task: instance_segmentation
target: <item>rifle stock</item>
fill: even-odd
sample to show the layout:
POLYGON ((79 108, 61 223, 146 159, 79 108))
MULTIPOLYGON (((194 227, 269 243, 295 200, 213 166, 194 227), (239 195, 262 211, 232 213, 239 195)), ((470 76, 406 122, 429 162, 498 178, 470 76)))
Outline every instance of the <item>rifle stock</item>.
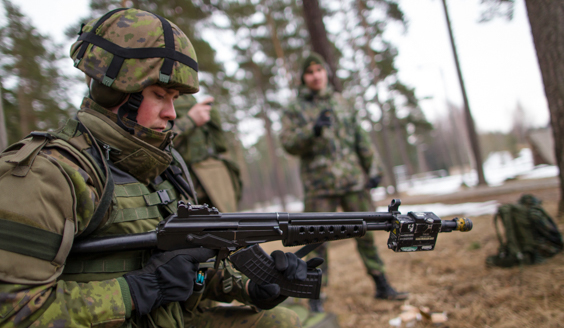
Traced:
POLYGON ((177 213, 160 222, 155 231, 138 234, 87 239, 75 242, 70 254, 83 254, 148 249, 155 249, 166 251, 184 248, 203 247, 218 250, 216 268, 222 260, 228 258, 236 268, 258 284, 275 283, 280 284, 282 295, 305 298, 318 298, 320 293, 321 273, 320 269, 309 269, 306 282, 287 281, 275 268, 272 259, 260 248, 259 244, 274 241, 282 241, 284 246, 293 246, 314 244, 343 239, 361 237, 368 231, 389 230, 388 248, 398 252, 429 251, 434 249, 439 232, 468 231, 472 230, 472 222, 466 218, 456 218, 452 220, 442 220, 432 212, 409 212, 403 216, 399 211, 400 199, 394 199, 388 207, 388 212, 290 213, 221 213, 214 207, 179 202, 177 213))

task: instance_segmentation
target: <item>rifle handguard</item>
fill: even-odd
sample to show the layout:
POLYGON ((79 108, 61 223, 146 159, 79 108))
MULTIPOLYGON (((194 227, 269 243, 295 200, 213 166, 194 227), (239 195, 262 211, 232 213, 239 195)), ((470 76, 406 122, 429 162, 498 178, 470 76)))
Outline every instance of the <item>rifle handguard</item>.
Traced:
POLYGON ((274 260, 257 244, 254 245, 240 250, 229 256, 229 260, 232 262, 236 269, 244 274, 257 284, 261 285, 266 284, 275 283, 280 286, 280 292, 282 295, 300 298, 319 299, 321 287, 322 274, 320 268, 308 269, 307 277, 305 281, 292 281, 285 279, 282 273, 275 268, 274 260))

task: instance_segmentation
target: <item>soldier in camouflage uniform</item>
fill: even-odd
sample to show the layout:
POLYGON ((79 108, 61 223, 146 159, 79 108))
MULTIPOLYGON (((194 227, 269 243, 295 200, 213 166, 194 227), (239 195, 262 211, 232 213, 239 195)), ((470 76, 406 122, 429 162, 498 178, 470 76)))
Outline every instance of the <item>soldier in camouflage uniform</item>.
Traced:
MULTIPOLYGON (((366 132, 361 128, 356 116, 356 111, 347 104, 340 94, 333 92, 327 84, 328 79, 324 61, 320 55, 314 53, 305 60, 302 69, 302 85, 299 90, 298 98, 283 114, 282 120, 281 143, 288 153, 299 156, 301 161, 300 172, 305 194, 304 205, 304 212, 334 212, 340 204, 344 211, 374 211, 368 189, 377 187, 380 180, 380 176, 375 155, 366 132)), ((369 275, 374 278, 376 285, 376 298, 397 300, 407 298, 407 293, 397 293, 386 281, 384 265, 377 252, 372 233, 368 232, 364 237, 356 239, 358 250, 369 275)), ((327 277, 327 259, 326 248, 322 247, 317 253, 324 257, 324 277, 327 277)), ((313 310, 322 311, 321 302, 311 300, 310 305, 313 310)))
POLYGON ((207 97, 198 103, 193 95, 184 95, 175 101, 175 108, 178 116, 175 122, 174 131, 179 133, 174 142, 175 147, 179 152, 189 167, 199 204, 206 204, 216 207, 222 212, 237 212, 237 203, 240 199, 242 187, 238 165, 226 157, 227 149, 227 141, 221 125, 220 112, 210 104, 214 101, 214 97, 207 97), (231 184, 223 183, 231 180, 231 184))
MULTIPOLYGON (((296 313, 275 306, 284 300, 276 284, 258 285, 233 270, 228 264, 216 271, 202 263, 215 255, 213 251, 202 248, 155 253, 144 251, 115 252, 76 257, 69 253, 74 240, 152 231, 162 219, 176 212, 178 200, 187 200, 185 184, 179 168, 181 160, 170 146, 173 136, 170 126, 176 116, 173 101, 180 94, 198 92, 197 62, 194 50, 189 40, 177 26, 158 16, 135 9, 117 9, 81 27, 80 37, 70 50, 76 66, 90 77, 90 96, 85 98, 76 118, 54 132, 36 132, 7 148, 1 155, 0 174, 0 323, 2 327, 300 327, 296 313), (204 311, 198 310, 198 301, 206 298, 224 302, 238 301, 253 306, 211 308, 204 311)), ((297 280, 305 279, 306 263, 291 254, 278 251, 272 255, 284 274, 297 274, 297 280)))

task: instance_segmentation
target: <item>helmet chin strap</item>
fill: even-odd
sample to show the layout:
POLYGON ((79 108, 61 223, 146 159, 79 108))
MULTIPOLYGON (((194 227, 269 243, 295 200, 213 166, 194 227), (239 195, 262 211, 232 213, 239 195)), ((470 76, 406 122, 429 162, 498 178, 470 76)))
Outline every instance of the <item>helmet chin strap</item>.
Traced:
POLYGON ((129 98, 124 104, 119 107, 118 112, 117 118, 118 120, 117 124, 122 128, 131 134, 134 134, 134 129, 125 125, 122 120, 123 116, 127 115, 127 119, 137 123, 137 118, 138 110, 144 98, 141 92, 136 93, 132 93, 129 98))
POLYGON ((163 132, 167 132, 172 130, 174 126, 175 122, 174 120, 169 120, 170 127, 169 127, 162 131, 163 132))

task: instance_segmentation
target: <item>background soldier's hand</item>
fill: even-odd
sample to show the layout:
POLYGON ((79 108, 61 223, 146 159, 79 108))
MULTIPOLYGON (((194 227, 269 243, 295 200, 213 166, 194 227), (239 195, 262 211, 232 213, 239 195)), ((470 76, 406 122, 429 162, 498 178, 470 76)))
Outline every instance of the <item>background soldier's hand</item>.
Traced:
POLYGON ((316 137, 317 137, 321 136, 322 128, 326 126, 328 127, 332 125, 331 116, 331 109, 324 109, 320 114, 318 117, 314 126, 314 133, 316 137))
POLYGON ((197 126, 201 126, 208 122, 210 119, 211 104, 215 99, 212 97, 207 97, 201 102, 194 105, 188 112, 188 116, 194 121, 197 126))
POLYGON ((203 248, 196 248, 192 249, 184 249, 159 253, 152 256, 144 268, 130 272, 124 275, 129 287, 134 308, 139 316, 145 315, 157 308, 170 302, 185 301, 192 293, 195 280, 199 264, 216 255, 215 251, 203 248))
POLYGON ((370 189, 377 188, 379 184, 381 181, 381 177, 380 175, 376 175, 378 176, 370 177, 365 186, 366 189, 370 189))
MULTIPOLYGON (((304 281, 307 276, 307 272, 308 268, 315 268, 323 263, 323 258, 312 258, 307 263, 291 252, 285 253, 279 250, 277 250, 271 253, 271 256, 274 261, 276 269, 282 273, 286 279, 293 280, 304 281)), ((259 285, 249 280, 248 287, 248 292, 253 304, 261 309, 267 310, 273 308, 287 299, 288 296, 280 295, 280 288, 278 284, 271 284, 259 285)))

